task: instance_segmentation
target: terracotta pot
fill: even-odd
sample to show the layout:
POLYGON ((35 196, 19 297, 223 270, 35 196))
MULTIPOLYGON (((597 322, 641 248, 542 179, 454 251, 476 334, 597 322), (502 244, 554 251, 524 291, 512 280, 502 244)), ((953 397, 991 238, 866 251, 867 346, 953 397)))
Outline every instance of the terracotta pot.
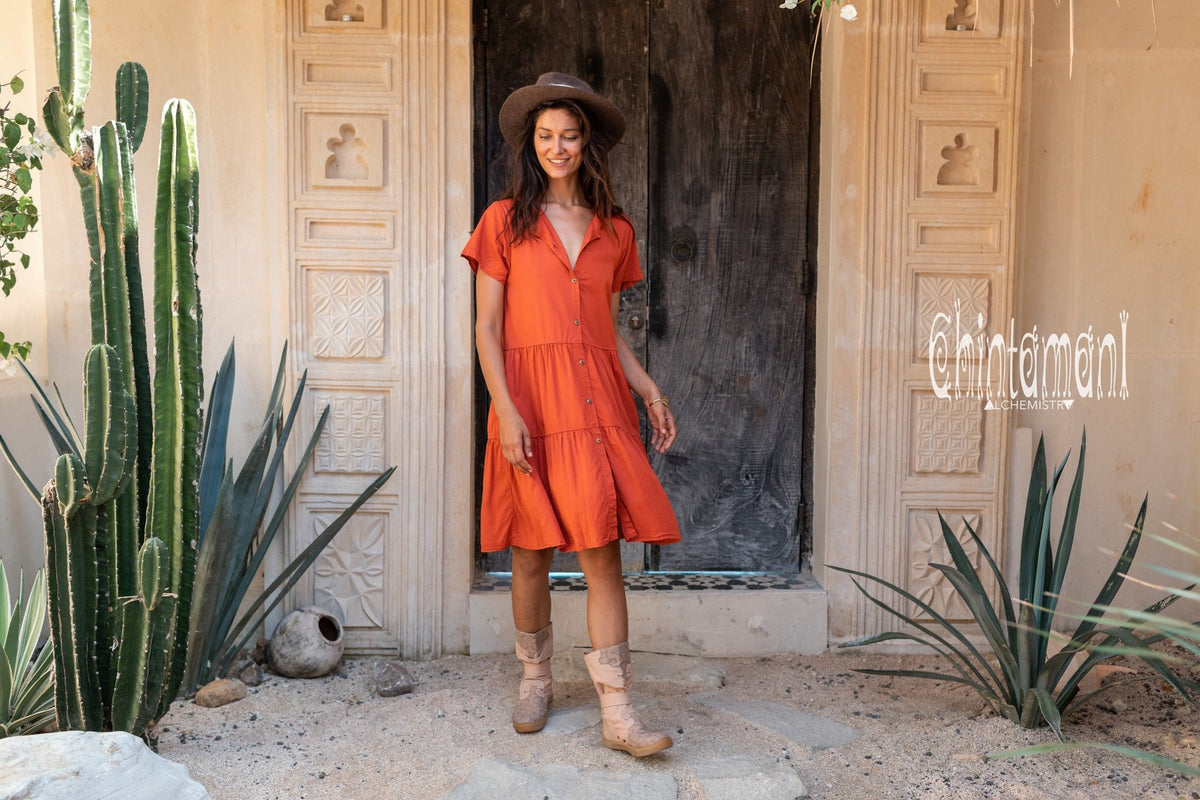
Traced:
POLYGON ((305 678, 322 676, 330 672, 340 662, 344 648, 341 624, 336 617, 319 607, 310 606, 293 611, 286 615, 277 627, 271 640, 269 650, 269 663, 276 672, 287 677, 305 678))

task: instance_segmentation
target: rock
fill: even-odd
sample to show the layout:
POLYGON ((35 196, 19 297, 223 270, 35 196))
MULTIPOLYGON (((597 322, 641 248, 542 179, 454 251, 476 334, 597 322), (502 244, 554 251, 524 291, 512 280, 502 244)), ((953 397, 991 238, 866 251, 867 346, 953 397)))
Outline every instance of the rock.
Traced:
POLYGON ((256 642, 252 655, 254 662, 261 665, 269 663, 269 640, 265 638, 259 638, 256 642))
POLYGON ((543 764, 520 766, 484 757, 475 761, 467 778, 446 796, 452 800, 492 800, 503 797, 540 798, 604 798, 608 800, 674 800, 680 792, 675 778, 666 771, 637 773, 613 770, 583 770, 573 765, 543 764))
POLYGON ((247 693, 246 686, 240 680, 232 678, 222 678, 209 683, 196 692, 195 699, 196 705, 209 708, 216 708, 244 698, 247 693))
POLYGON ((225 677, 238 679, 247 686, 257 686, 261 684, 263 677, 262 669, 248 650, 242 650, 234 658, 225 672, 225 677))
POLYGON ((70 731, 57 733, 0 738, 0 798, 49 798, 120 797, 124 800, 203 800, 211 797, 201 784, 190 778, 187 767, 163 758, 152 752, 140 738, 124 732, 101 733, 70 731))
POLYGON ((244 684, 249 687, 253 687, 258 686, 262 683, 264 675, 262 667, 255 662, 251 661, 240 671, 234 676, 244 684))
POLYGON ((382 697, 391 697, 411 693, 415 685, 415 680, 409 670, 399 662, 388 660, 374 663, 373 674, 378 695, 382 697))
POLYGON ((742 756, 704 761, 695 765, 694 773, 703 788, 706 800, 739 800, 750 797, 759 798, 793 798, 797 800, 810 797, 807 788, 793 768, 742 756))
POLYGON ((796 743, 816 749, 826 749, 847 744, 862 735, 860 731, 831 720, 807 713, 781 703, 764 701, 739 702, 729 699, 721 692, 710 692, 691 696, 693 700, 703 705, 733 714, 758 727, 775 732, 796 743))
POLYGON ((271 668, 285 677, 301 678, 318 677, 329 673, 340 662, 344 647, 341 624, 335 617, 319 607, 309 606, 294 611, 285 616, 276 629, 270 643, 269 658, 271 668))

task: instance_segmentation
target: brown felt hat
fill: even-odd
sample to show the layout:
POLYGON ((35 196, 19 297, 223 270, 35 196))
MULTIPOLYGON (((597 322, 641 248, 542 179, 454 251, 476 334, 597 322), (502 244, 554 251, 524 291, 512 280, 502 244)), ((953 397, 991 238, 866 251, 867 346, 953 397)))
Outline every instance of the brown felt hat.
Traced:
POLYGON ((585 111, 593 128, 602 132, 608 140, 610 145, 615 145, 622 138, 625 128, 625 118, 619 109, 603 96, 597 93, 583 80, 564 73, 549 72, 541 75, 535 84, 520 88, 512 92, 504 102, 499 113, 499 122, 502 134, 509 144, 515 146, 529 113, 540 105, 555 100, 569 99, 578 103, 585 111))

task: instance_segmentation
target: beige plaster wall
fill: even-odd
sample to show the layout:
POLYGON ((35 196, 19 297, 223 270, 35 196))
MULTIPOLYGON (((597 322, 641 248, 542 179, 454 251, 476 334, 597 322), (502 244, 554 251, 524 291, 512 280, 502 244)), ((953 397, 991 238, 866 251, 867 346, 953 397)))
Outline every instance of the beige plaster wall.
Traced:
MULTIPOLYGON (((232 336, 238 339, 238 389, 231 432, 231 456, 240 459, 261 419, 280 344, 276 318, 287 302, 286 287, 272 285, 269 268, 278 232, 272 229, 268 168, 268 79, 274 72, 267 23, 273 16, 272 5, 237 7, 222 2, 109 0, 92 4, 93 84, 85 112, 90 125, 101 124, 114 114, 113 84, 116 68, 125 60, 139 60, 149 72, 151 117, 143 146, 134 159, 139 183, 143 270, 149 288, 159 121, 162 105, 171 97, 186 97, 197 109, 201 171, 201 205, 198 271, 204 307, 206 385, 210 380, 232 336)), ((0 300, 0 330, 34 341, 33 369, 40 379, 57 381, 73 414, 81 412, 80 372, 89 337, 86 246, 77 191, 67 160, 60 154, 50 159, 40 181, 41 237, 32 267, 18 281, 19 303, 0 300)), ((49 0, 21 0, 5 13, 4 47, 0 47, 0 74, 26 68, 26 102, 41 98, 56 81, 49 0)), ((40 520, 37 508, 5 468, 0 469, 0 557, 14 551, 16 563, 35 568, 41 563, 40 520)), ((0 380, 0 433, 15 439, 18 453, 36 483, 48 478, 52 455, 29 405, 23 379, 0 380)))
MULTIPOLYGON (((1100 550, 1120 548, 1144 494, 1149 491, 1149 530, 1164 532, 1164 523, 1200 535, 1200 406, 1200 319, 1195 310, 1200 294, 1199 160, 1195 153, 1196 130, 1200 123, 1200 5, 1191 0, 1157 0, 1157 34, 1149 2, 1107 3, 1076 1, 1074 68, 1069 63, 1067 9, 1039 1, 1034 30, 1026 141, 1027 167, 1022 183, 1024 214, 1017 306, 1017 330, 1087 332, 1120 334, 1119 313, 1127 310, 1128 399, 1078 399, 1071 409, 1020 412, 1018 424, 1045 433, 1052 461, 1078 446, 1082 426, 1088 427, 1087 467, 1078 544, 1066 593, 1091 599, 1115 559, 1100 550)), ((1200 569, 1200 565, 1147 544, 1138 559, 1200 569)))
MULTIPOLYGON (((48 363, 46 289, 42 240, 40 233, 34 233, 23 240, 22 249, 31 256, 31 268, 19 272, 17 285, 9 297, 0 296, 0 328, 10 341, 29 341, 35 344, 29 364, 38 374, 45 374, 48 363)), ((20 569, 31 571, 39 567, 43 561, 39 508, 5 464, 0 463, 0 556, 10 574, 20 569)), ((0 371, 0 433, 14 450, 19 463, 43 478, 52 453, 48 442, 36 426, 28 400, 29 385, 14 364, 0 371)), ((8 82, 19 71, 27 87, 15 99, 6 89, 0 104, 11 103, 10 111, 36 116, 42 83, 35 59, 33 38, 29 34, 33 25, 33 10, 29 3, 15 3, 4 11, 6 29, 0 47, 0 81, 8 82)), ((43 213, 47 211, 41 178, 35 178, 33 198, 43 213)), ((56 169, 55 159, 48 159, 50 171, 56 169)))

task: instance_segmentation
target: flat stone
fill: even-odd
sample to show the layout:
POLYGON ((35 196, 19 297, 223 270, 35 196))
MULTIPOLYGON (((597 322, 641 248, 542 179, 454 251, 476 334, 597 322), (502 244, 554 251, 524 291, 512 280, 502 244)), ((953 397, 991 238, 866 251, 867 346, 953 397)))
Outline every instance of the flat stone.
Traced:
POLYGON ((0 798, 119 798, 123 800, 207 800, 211 797, 201 784, 191 779, 185 766, 168 760, 152 752, 140 738, 124 732, 102 733, 70 731, 57 733, 0 738, 0 798))
POLYGON ((546 724, 540 735, 565 735, 600 724, 600 715, 598 702, 562 709, 556 708, 552 705, 548 715, 546 724))
POLYGON ((499 798, 543 798, 547 800, 576 800, 583 797, 592 800, 675 800, 679 791, 674 776, 660 772, 634 773, 614 771, 584 771, 572 766, 551 764, 533 768, 521 767, 485 757, 475 761, 468 777, 446 796, 452 800, 495 800, 499 798))
POLYGON ((800 800, 809 796, 807 788, 794 769, 771 761, 760 761, 744 757, 734 757, 697 763, 692 772, 702 785, 707 800, 743 800, 747 798, 761 798, 765 800, 800 800))
POLYGON ((246 685, 236 678, 222 678, 209 683, 197 691, 195 698, 196 705, 209 708, 216 708, 244 698, 247 694, 246 685))
POLYGON ((411 693, 414 688, 416 682, 410 671, 398 661, 389 660, 377 662, 373 665, 373 677, 375 682, 377 694, 382 697, 391 697, 411 693))
POLYGON ((862 735, 860 731, 841 724, 782 704, 763 701, 740 702, 727 699, 722 693, 713 692, 692 696, 693 700, 711 708, 733 714, 758 727, 772 731, 798 744, 817 749, 823 749, 840 746, 855 740, 862 735))
MULTIPOLYGON (((573 707, 559 709, 552 704, 545 727, 541 731, 541 735, 565 735, 601 724, 601 720, 598 700, 573 707)), ((647 721, 644 713, 658 705, 658 700, 642 700, 633 695, 634 707, 642 714, 643 721, 653 728, 653 724, 647 721)))

